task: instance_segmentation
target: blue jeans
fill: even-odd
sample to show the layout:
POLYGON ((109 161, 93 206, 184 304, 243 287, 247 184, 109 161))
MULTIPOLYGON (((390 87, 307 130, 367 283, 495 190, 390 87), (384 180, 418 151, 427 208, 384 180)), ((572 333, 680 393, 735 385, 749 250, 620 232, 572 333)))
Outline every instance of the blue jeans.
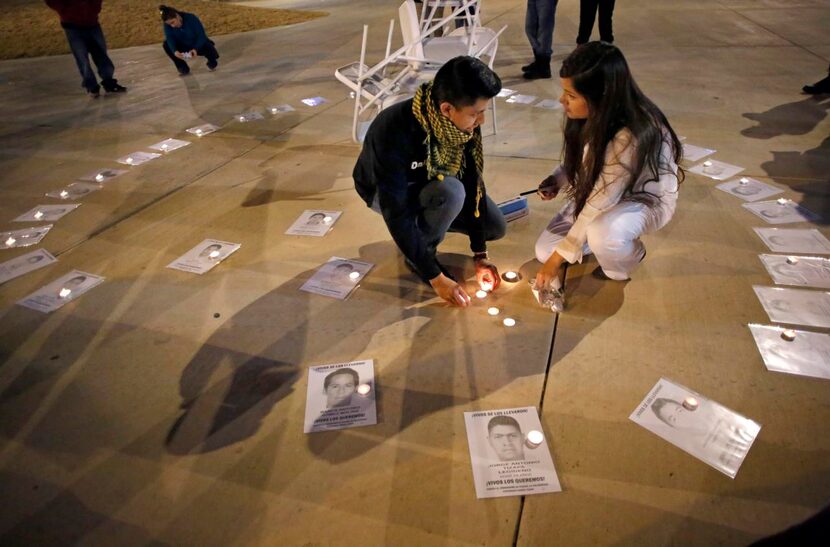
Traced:
POLYGON ((552 56, 552 48, 555 19, 555 14, 558 0, 527 0, 527 7, 525 25, 525 31, 535 56, 552 56))
MULTIPOLYGON (((215 43, 209 40, 202 47, 197 49, 197 55, 207 58, 207 64, 209 68, 216 67, 219 54, 215 47, 215 43)), ((163 44, 163 49, 167 56, 172 60, 180 74, 187 74, 190 70, 188 63, 181 59, 175 57, 175 53, 171 51, 166 41, 163 44)))
POLYGON ((98 92, 100 88, 89 59, 90 55, 96 66, 103 85, 106 88, 117 82, 114 78, 114 66, 107 54, 106 43, 101 27, 97 26, 88 28, 64 28, 68 42, 82 78, 82 87, 91 92, 98 92))
MULTIPOLYGON (((425 185, 416 196, 418 200, 421 210, 417 220, 417 225, 427 245, 434 249, 442 242, 447 232, 456 232, 469 235, 470 227, 459 215, 463 207, 466 193, 462 182, 456 178, 447 176, 442 181, 432 180, 425 185)), ((485 240, 490 241, 500 239, 506 234, 506 222, 503 215, 497 205, 489 196, 485 196, 485 201, 480 204, 479 211, 484 216, 485 240)), ((377 193, 371 208, 376 212, 381 213, 377 193)))

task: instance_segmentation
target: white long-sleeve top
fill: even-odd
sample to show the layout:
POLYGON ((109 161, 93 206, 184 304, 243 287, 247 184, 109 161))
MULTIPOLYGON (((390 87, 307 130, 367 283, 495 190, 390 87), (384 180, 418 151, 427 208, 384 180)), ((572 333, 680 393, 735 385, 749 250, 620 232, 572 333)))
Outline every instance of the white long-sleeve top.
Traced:
MULTIPOLYGON (((557 244, 555 251, 570 263, 581 262, 588 227, 599 215, 615 206, 622 200, 631 178, 632 166, 636 160, 637 142, 629 129, 623 127, 606 148, 603 168, 596 182, 592 193, 564 239, 557 244)), ((635 192, 646 191, 659 198, 659 202, 653 207, 668 222, 674 212, 678 189, 677 166, 673 158, 670 141, 665 137, 660 152, 660 174, 658 179, 646 182, 652 175, 648 171, 643 172, 638 182, 632 187, 635 192)), ((558 191, 571 183, 560 164, 553 173, 558 191)))

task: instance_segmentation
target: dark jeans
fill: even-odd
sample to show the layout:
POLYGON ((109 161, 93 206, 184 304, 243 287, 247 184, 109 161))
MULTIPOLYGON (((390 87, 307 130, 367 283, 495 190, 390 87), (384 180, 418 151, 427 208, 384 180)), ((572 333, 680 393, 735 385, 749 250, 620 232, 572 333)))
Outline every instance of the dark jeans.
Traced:
POLYGON ((90 55, 96 66, 103 85, 106 88, 117 82, 114 78, 114 66, 107 54, 105 39, 100 25, 94 27, 84 28, 77 27, 64 29, 68 42, 82 78, 82 87, 91 92, 98 92, 100 88, 89 60, 90 55))
POLYGON ((583 44, 589 41, 593 28, 597 11, 599 11, 599 31, 601 40, 607 42, 613 42, 612 20, 615 0, 580 0, 580 18, 577 44, 583 44))
MULTIPOLYGON (((206 58, 208 67, 216 67, 218 57, 219 59, 219 54, 213 42, 208 40, 205 45, 196 50, 198 55, 206 58)), ((187 62, 176 57, 169 47, 166 41, 163 44, 163 50, 175 65, 180 74, 184 74, 189 73, 190 70, 187 62)), ((189 49, 185 51, 191 51, 189 49)))
POLYGON ((535 56, 551 56, 555 18, 555 14, 558 0, 527 0, 527 7, 525 25, 525 31, 535 56))

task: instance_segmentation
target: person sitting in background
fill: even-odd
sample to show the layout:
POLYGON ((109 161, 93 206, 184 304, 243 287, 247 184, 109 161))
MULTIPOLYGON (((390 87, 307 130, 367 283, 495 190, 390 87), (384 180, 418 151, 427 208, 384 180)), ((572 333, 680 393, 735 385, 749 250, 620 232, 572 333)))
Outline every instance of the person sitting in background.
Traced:
POLYGON ((189 75, 190 69, 185 60, 197 56, 204 56, 207 60, 206 67, 213 72, 218 65, 219 54, 214 44, 208 37, 201 22, 197 16, 184 12, 180 12, 174 8, 161 5, 159 9, 164 28, 165 40, 162 48, 175 65, 180 75, 189 75))

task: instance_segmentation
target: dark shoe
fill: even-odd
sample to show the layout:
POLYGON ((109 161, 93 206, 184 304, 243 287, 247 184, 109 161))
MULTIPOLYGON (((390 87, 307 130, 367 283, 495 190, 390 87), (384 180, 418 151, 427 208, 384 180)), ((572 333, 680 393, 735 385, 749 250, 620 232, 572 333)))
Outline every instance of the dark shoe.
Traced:
POLYGON ((830 93, 830 76, 829 76, 811 85, 805 85, 802 89, 804 93, 811 94, 821 94, 830 93))
POLYGON ((96 88, 98 89, 91 90, 87 90, 87 93, 91 99, 96 99, 100 97, 100 88, 96 88))
POLYGON ((215 61, 208 61, 207 66, 207 67, 210 71, 214 71, 217 67, 218 66, 218 62, 214 60, 215 61))
POLYGON ((576 40, 576 44, 578 45, 582 45, 587 43, 590 40, 587 38, 580 37, 578 36, 576 40))
POLYGON ((537 60, 535 59, 530 63, 521 67, 522 72, 527 72, 535 68, 537 60))
POLYGON ((551 78, 551 73, 550 66, 551 56, 537 56, 536 66, 523 74, 524 78, 529 80, 542 79, 547 79, 551 78))
POLYGON ((117 83, 108 84, 103 86, 107 93, 119 93, 126 92, 127 88, 117 83))
POLYGON ((190 74, 190 70, 189 68, 185 69, 187 70, 177 69, 180 76, 186 76, 190 74))

